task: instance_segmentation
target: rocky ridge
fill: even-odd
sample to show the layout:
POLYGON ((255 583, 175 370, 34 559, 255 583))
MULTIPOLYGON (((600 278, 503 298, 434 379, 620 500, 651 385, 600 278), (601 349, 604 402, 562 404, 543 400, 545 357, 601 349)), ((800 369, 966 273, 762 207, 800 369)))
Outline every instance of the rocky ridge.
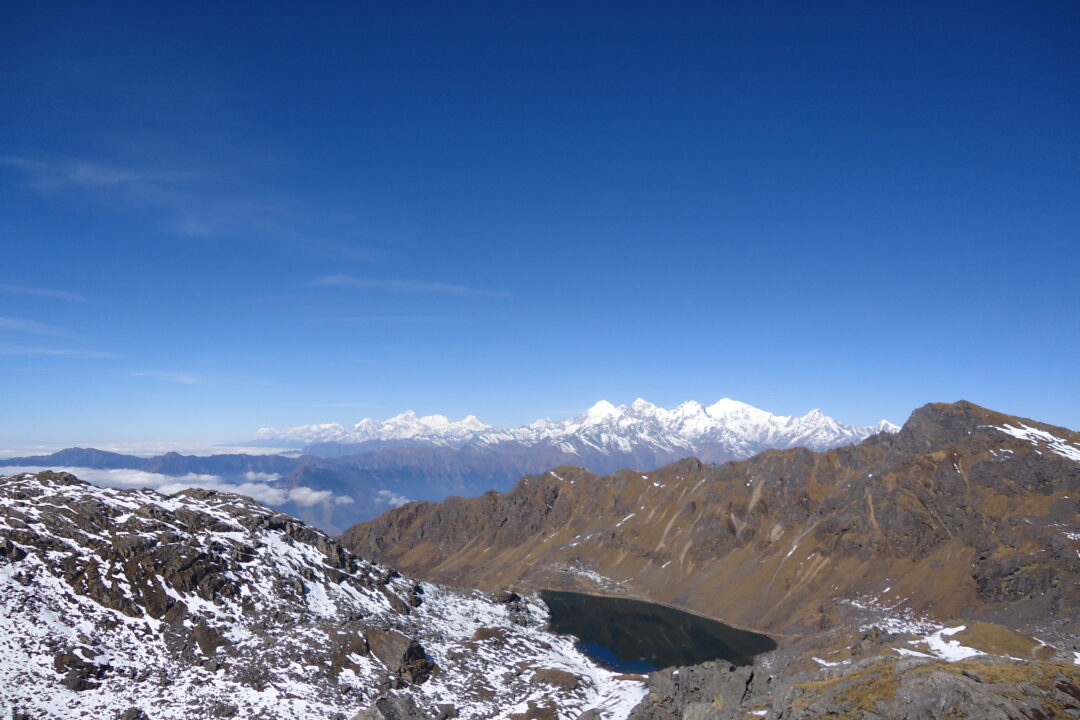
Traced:
MULTIPOLYGON (((517 718, 532 705, 556 717, 571 718, 593 707, 614 718, 624 718, 643 693, 641 682, 600 669, 576 650, 572 639, 546 632, 547 609, 536 599, 453 590, 404 578, 388 568, 359 559, 322 533, 240 496, 197 489, 166 496, 151 491, 100 489, 63 473, 0 477, 0 716, 30 720, 87 715, 110 718, 348 718, 361 711, 378 712, 379 698, 404 697, 422 717, 517 718), (560 672, 575 679, 572 684, 551 685, 560 672)), ((385 700, 389 712, 401 703, 385 700)))

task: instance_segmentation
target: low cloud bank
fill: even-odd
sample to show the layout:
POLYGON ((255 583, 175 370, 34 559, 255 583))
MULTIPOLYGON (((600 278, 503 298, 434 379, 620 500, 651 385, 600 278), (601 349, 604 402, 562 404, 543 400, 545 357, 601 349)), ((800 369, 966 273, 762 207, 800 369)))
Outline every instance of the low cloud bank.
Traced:
POLYGON ((172 476, 132 469, 99 469, 75 467, 11 467, 0 469, 1 475, 14 475, 28 472, 33 473, 49 470, 67 472, 95 485, 118 488, 149 488, 165 494, 172 494, 190 488, 210 489, 244 495, 266 505, 279 506, 291 502, 301 507, 309 507, 323 503, 348 504, 354 502, 352 497, 334 494, 328 490, 317 490, 303 485, 289 489, 268 484, 281 478, 279 474, 250 472, 245 475, 247 482, 237 483, 229 482, 216 475, 191 473, 181 476, 172 476))

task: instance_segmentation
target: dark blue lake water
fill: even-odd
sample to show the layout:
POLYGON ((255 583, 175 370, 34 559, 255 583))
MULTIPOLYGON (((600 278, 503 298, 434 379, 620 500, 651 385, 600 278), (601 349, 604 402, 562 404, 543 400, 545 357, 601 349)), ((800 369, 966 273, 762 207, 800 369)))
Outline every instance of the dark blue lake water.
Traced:
POLYGON ((551 630, 575 636, 582 651, 601 665, 620 672, 645 673, 670 666, 687 666, 721 658, 736 665, 751 664, 755 655, 775 649, 776 643, 768 636, 739 629, 689 613, 642 601, 560 591, 544 590, 539 594, 551 611, 551 630))

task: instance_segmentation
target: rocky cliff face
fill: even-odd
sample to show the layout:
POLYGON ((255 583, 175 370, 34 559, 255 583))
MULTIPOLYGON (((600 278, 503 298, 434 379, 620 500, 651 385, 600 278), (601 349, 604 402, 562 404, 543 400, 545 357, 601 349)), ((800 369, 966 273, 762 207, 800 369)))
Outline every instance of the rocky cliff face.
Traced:
POLYGON ((929 405, 916 411, 897 435, 879 434, 859 444, 818 453, 800 449, 765 452, 749 460, 714 466, 687 459, 653 472, 622 472, 602 478, 571 466, 524 478, 510 493, 407 505, 345 533, 343 542, 358 553, 394 564, 421 577, 464 586, 550 588, 623 594, 685 607, 733 624, 771 633, 799 635, 860 618, 869 622, 899 611, 942 622, 956 620, 993 622, 1045 638, 1066 639, 1080 633, 1080 434, 963 403, 929 405))
POLYGON ((514 718, 533 706, 553 717, 575 717, 589 707, 622 719, 643 693, 641 681, 599 669, 576 650, 572 639, 546 632, 547 609, 535 598, 492 597, 414 581, 357 557, 320 532, 240 496, 199 489, 166 496, 149 491, 98 489, 64 473, 0 477, 0 717, 36 720, 73 717, 178 719, 237 718, 347 718, 366 708, 370 717, 410 717, 392 714, 405 707, 417 717, 514 718), (403 699, 375 702, 386 692, 403 699))

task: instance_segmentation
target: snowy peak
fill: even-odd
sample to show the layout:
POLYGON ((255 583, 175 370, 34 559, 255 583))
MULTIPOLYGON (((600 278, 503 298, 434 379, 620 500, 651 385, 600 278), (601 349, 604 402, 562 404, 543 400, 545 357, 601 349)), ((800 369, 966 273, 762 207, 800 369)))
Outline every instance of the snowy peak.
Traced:
POLYGON ((898 433, 901 427, 885 419, 883 419, 866 428, 874 434, 885 432, 893 434, 898 433))
POLYGON ((582 425, 592 425, 599 424, 607 420, 618 418, 625 412, 625 405, 621 408, 617 408, 611 403, 605 400, 601 400, 591 407, 582 417, 582 425))
POLYGON ((897 432, 900 428, 887 421, 864 427, 843 424, 816 409, 800 417, 777 415, 726 397, 708 406, 690 400, 668 410, 639 397, 628 406, 601 400, 580 415, 564 421, 538 420, 518 428, 493 428, 472 415, 455 422, 442 415, 419 416, 411 410, 383 421, 367 418, 347 429, 336 423, 303 426, 282 430, 264 428, 258 432, 259 441, 302 446, 323 443, 357 444, 398 442, 460 448, 472 447, 551 448, 569 457, 565 459, 585 464, 598 456, 634 464, 662 463, 694 454, 709 462, 745 458, 765 449, 803 446, 818 450, 856 442, 879 432, 897 432))
POLYGON ((452 421, 443 415, 418 416, 414 411, 410 410, 383 421, 367 417, 346 430, 342 425, 335 423, 299 426, 285 429, 260 428, 255 435, 259 442, 278 443, 300 447, 320 443, 342 443, 355 444, 373 441, 417 441, 428 444, 451 446, 459 446, 474 439, 476 435, 492 429, 472 414, 459 421, 452 421))

